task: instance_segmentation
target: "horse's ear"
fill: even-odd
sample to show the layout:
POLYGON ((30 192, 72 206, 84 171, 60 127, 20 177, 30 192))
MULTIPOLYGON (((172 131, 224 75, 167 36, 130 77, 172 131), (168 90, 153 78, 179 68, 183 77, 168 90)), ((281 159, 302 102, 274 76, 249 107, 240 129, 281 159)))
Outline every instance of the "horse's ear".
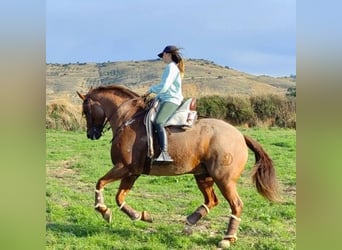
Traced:
POLYGON ((83 100, 85 99, 85 95, 82 94, 77 91, 76 91, 79 97, 83 100))

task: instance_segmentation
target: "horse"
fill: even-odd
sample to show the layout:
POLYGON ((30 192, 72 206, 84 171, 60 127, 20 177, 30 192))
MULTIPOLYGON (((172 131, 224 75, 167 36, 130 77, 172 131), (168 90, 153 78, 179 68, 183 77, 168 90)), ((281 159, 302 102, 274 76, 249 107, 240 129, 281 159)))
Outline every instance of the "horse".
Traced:
MULTIPOLYGON (((105 205, 103 193, 105 185, 120 180, 120 184, 115 197, 118 208, 133 220, 141 220, 147 222, 152 222, 152 216, 146 211, 138 212, 125 202, 125 198, 140 175, 163 176, 173 176, 187 174, 192 174, 196 180, 197 186, 204 198, 204 202, 191 214, 186 217, 186 225, 193 226, 219 203, 218 199, 214 191, 215 184, 229 204, 231 209, 227 228, 222 239, 219 243, 219 247, 228 246, 237 240, 237 233, 241 218, 243 203, 237 191, 236 184, 245 167, 248 157, 248 148, 254 152, 255 158, 255 164, 251 173, 252 179, 258 193, 268 200, 274 202, 279 202, 278 183, 272 160, 260 144, 250 137, 242 134, 237 128, 222 120, 209 118, 198 118, 191 128, 167 127, 169 146, 168 152, 174 161, 169 163, 157 162, 147 156, 147 136, 144 121, 144 117, 147 111, 146 99, 126 87, 115 85, 108 85, 90 89, 86 95, 77 91, 78 96, 82 99, 82 112, 86 120, 87 137, 92 140, 98 140, 102 135, 105 127, 109 122, 113 135, 111 146, 111 157, 113 168, 97 181, 95 192, 95 208, 109 224, 112 219, 112 210, 105 205)), ((154 148, 157 156, 160 152, 157 138, 155 138, 154 148)))

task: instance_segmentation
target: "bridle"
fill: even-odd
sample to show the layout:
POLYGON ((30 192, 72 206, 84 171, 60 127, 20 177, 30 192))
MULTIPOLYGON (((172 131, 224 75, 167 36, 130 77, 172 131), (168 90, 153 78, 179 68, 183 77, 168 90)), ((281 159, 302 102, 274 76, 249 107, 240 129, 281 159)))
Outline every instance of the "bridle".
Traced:
MULTIPOLYGON (((89 100, 90 100, 94 101, 89 97, 88 97, 84 100, 83 105, 88 105, 87 111, 88 111, 86 115, 84 112, 85 116, 91 117, 90 118, 92 122, 92 128, 95 130, 99 129, 101 132, 101 136, 103 136, 105 132, 109 130, 110 129, 110 125, 109 127, 105 129, 106 126, 114 113, 108 118, 106 116, 105 119, 104 123, 100 126, 98 126, 94 125, 94 118, 92 116, 92 110, 91 106, 89 102, 89 100)), ((102 110, 102 107, 101 108, 102 110)))
MULTIPOLYGON (((117 128, 114 134, 114 136, 112 140, 114 140, 115 136, 117 135, 119 131, 123 130, 124 127, 128 126, 134 122, 135 122, 135 119, 142 115, 146 114, 146 110, 142 110, 134 115, 130 118, 121 123, 117 128)), ((102 137, 105 133, 106 132, 111 129, 111 127, 110 125, 106 128, 107 125, 115 113, 114 111, 108 118, 107 115, 104 122, 100 127, 101 131, 101 135, 102 137)), ((119 107, 126 103, 130 101, 133 101, 135 98, 131 99, 130 99, 122 103, 119 107)), ((89 112, 88 115, 92 117, 91 114, 91 108, 88 108, 89 112)), ((88 105, 87 100, 88 102, 87 98, 84 102, 84 104, 88 105)), ((138 97, 136 98, 140 98, 142 97, 138 97)), ((90 96, 89 99, 91 99, 90 96)), ((94 125, 93 127, 95 127, 94 125)))

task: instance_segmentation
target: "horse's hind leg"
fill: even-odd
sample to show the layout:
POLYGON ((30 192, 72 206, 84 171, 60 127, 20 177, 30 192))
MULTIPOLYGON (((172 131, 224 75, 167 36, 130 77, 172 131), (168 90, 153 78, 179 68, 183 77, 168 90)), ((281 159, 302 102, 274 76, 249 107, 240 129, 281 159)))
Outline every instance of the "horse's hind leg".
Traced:
POLYGON ((187 217, 187 223, 191 225, 192 225, 196 224, 199 220, 207 214, 208 214, 210 209, 218 204, 218 200, 216 195, 215 195, 213 187, 214 183, 213 178, 206 174, 204 175, 195 175, 195 177, 198 187, 202 193, 204 197, 204 202, 201 206, 197 208, 197 210, 187 217))
POLYGON ((225 198, 226 198, 230 205, 232 211, 228 225, 228 227, 224 237, 224 240, 221 241, 221 244, 225 244, 225 242, 230 241, 227 243, 231 242, 235 242, 237 239, 237 233, 239 225, 241 220, 240 217, 242 213, 243 205, 243 203, 238 194, 236 190, 236 181, 230 179, 227 183, 223 182, 216 182, 217 185, 225 198))
POLYGON ((116 195, 116 201, 119 208, 133 220, 140 220, 148 222, 152 222, 152 218, 146 211, 140 212, 137 211, 132 208, 125 202, 125 198, 128 193, 131 189, 139 175, 135 175, 133 176, 129 176, 122 179, 120 184, 119 189, 116 195))

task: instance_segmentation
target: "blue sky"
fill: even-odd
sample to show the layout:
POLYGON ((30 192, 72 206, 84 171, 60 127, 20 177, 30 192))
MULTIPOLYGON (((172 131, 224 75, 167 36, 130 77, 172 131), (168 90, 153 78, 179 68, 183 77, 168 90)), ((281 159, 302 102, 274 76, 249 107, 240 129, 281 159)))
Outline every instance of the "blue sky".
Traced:
POLYGON ((156 59, 159 52, 167 45, 172 44, 183 48, 182 53, 185 58, 204 59, 248 73, 257 75, 286 76, 296 73, 296 0, 268 0, 250 1, 214 0, 210 1, 182 0, 167 1, 151 0, 46 0, 46 63, 96 62, 142 60, 156 59))

